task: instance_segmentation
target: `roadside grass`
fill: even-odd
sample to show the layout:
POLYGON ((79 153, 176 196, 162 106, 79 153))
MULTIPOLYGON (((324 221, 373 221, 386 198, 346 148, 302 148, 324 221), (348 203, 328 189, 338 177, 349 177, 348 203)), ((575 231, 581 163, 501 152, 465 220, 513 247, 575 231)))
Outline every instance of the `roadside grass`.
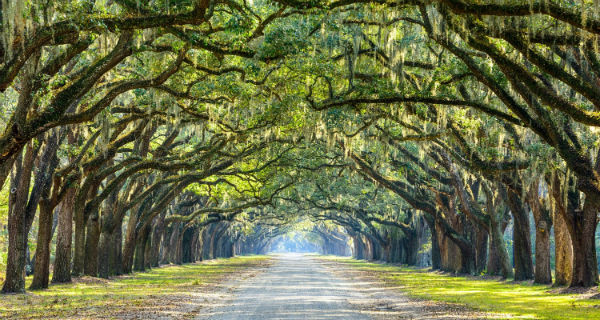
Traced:
POLYGON ((600 319, 600 299, 586 299, 576 294, 561 294, 549 292, 554 288, 544 285, 535 285, 527 283, 518 283, 496 280, 474 279, 473 277, 448 275, 419 269, 387 264, 373 263, 354 259, 329 256, 324 256, 323 259, 336 261, 359 270, 374 273, 384 281, 396 286, 410 296, 421 299, 439 301, 464 305, 470 308, 486 312, 513 315, 508 318, 539 319, 557 319, 583 320, 600 319))
MULTIPOLYGON (((21 295, 0 295, 0 319, 28 319, 51 318, 55 319, 84 318, 121 318, 127 315, 134 315, 141 313, 159 314, 165 310, 176 308, 181 304, 189 303, 194 294, 217 283, 221 279, 249 268, 253 268, 266 264, 270 258, 266 256, 242 256, 226 259, 219 259, 184 265, 171 265, 153 269, 148 272, 137 273, 108 280, 89 277, 74 279, 74 283, 51 285, 48 290, 30 291, 21 295)), ((27 278, 28 286, 32 277, 27 278)))

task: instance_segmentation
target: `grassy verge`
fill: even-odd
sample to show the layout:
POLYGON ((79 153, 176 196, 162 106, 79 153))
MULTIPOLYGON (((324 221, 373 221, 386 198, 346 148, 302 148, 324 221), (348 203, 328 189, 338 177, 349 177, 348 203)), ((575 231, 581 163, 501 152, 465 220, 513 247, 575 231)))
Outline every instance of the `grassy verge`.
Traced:
POLYGON ((423 299, 453 303, 457 303, 481 311, 493 313, 514 315, 509 318, 540 319, 564 319, 577 320, 600 319, 600 300, 594 299, 585 299, 575 294, 560 294, 548 292, 553 288, 543 285, 519 284, 502 281, 477 279, 472 277, 446 275, 417 269, 385 264, 371 263, 352 259, 326 256, 322 258, 329 260, 333 260, 363 271, 374 273, 383 280, 397 286, 410 296, 423 299))
POLYGON ((189 305, 192 301, 205 300, 203 292, 215 292, 214 285, 228 276, 266 264, 270 258, 263 256, 243 256, 226 259, 220 259, 199 263, 157 268, 150 271, 108 280, 93 278, 81 278, 70 284, 51 285, 48 290, 28 292, 24 295, 8 295, 0 296, 0 319, 22 319, 51 318, 55 319, 84 318, 132 318, 141 316, 145 319, 168 315, 185 318, 180 309, 187 309, 191 312, 201 304, 189 305))

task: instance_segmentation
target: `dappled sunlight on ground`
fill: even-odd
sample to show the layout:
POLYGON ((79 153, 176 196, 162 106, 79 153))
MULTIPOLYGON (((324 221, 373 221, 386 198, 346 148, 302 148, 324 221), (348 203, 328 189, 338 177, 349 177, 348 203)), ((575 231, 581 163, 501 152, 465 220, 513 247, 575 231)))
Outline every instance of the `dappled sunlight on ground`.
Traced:
POLYGON ((449 304, 410 298, 402 291, 402 287, 391 285, 385 282, 374 274, 351 268, 348 266, 326 258, 318 258, 329 271, 339 276, 352 279, 352 283, 362 298, 351 302, 363 310, 374 319, 413 319, 417 320, 434 319, 502 319, 507 318, 508 314, 495 314, 491 313, 477 312, 458 304, 449 304))
POLYGON ((28 292, 24 295, 12 295, 2 296, 2 304, 0 304, 0 319, 24 319, 57 318, 61 319, 102 318, 141 319, 174 318, 178 319, 189 318, 208 305, 214 300, 219 299, 219 286, 223 279, 230 278, 252 272, 259 266, 267 264, 268 257, 241 257, 177 266, 167 266, 154 269, 150 271, 108 280, 86 277, 76 279, 70 284, 51 285, 49 290, 28 292))
POLYGON ((589 299, 597 290, 587 290, 585 296, 573 293, 560 294, 560 289, 526 283, 522 284, 495 279, 485 280, 474 277, 457 276, 386 264, 372 263, 337 257, 295 254, 283 254, 270 257, 239 257, 179 266, 169 266, 109 280, 88 277, 76 278, 72 284, 52 285, 49 290, 29 292, 24 295, 3 295, 0 305, 0 319, 96 319, 100 318, 135 319, 196 319, 200 320, 271 319, 321 319, 326 320, 349 319, 411 319, 415 320, 494 319, 572 319, 577 320, 600 319, 600 300, 589 299))
POLYGON ((334 277, 309 257, 299 254, 283 254, 277 255, 275 264, 264 272, 251 279, 232 283, 233 297, 223 301, 210 310, 203 311, 203 315, 198 319, 369 319, 369 317, 353 307, 349 301, 355 297, 356 293, 348 282, 334 277))
POLYGON ((486 314, 473 312, 464 308, 445 304, 426 303, 408 298, 392 288, 385 287, 380 280, 368 277, 360 272, 338 263, 322 260, 317 256, 311 255, 287 254, 278 256, 272 266, 252 279, 231 282, 230 286, 231 297, 218 302, 213 308, 203 310, 203 315, 198 318, 203 320, 268 319, 413 319, 417 320, 434 319, 475 319, 490 318, 486 314))
POLYGON ((489 317, 499 312, 498 318, 553 319, 578 319, 582 320, 595 319, 600 319, 600 300, 586 299, 589 295, 583 296, 575 294, 562 294, 554 293, 549 286, 526 283, 518 283, 496 280, 483 280, 473 277, 457 276, 385 264, 372 263, 343 258, 323 257, 329 262, 348 266, 357 271, 369 275, 394 287, 394 291, 403 291, 414 297, 426 300, 440 301, 456 305, 460 305, 490 313, 489 317))

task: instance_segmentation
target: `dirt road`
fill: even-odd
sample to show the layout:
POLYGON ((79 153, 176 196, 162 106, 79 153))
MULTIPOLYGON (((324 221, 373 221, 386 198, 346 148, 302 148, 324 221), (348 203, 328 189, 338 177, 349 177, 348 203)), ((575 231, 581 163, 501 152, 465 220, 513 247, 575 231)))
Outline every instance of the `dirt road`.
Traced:
POLYGON ((322 260, 316 256, 297 254, 282 254, 274 257, 274 263, 251 278, 230 281, 225 291, 221 292, 221 300, 212 302, 212 307, 202 309, 196 320, 237 320, 306 319, 322 320, 337 319, 375 320, 388 319, 411 319, 415 320, 436 319, 482 319, 488 316, 462 307, 408 298, 402 291, 385 285, 377 279, 346 268, 339 264, 322 260))
POLYGON ((354 290, 352 284, 348 281, 335 276, 320 263, 309 256, 298 254, 285 254, 276 256, 276 260, 268 270, 259 274, 253 278, 243 281, 233 293, 233 298, 224 300, 222 305, 218 306, 212 310, 205 310, 198 319, 221 319, 226 320, 243 319, 247 320, 262 319, 371 319, 353 306, 348 301, 359 298, 359 293, 354 290))

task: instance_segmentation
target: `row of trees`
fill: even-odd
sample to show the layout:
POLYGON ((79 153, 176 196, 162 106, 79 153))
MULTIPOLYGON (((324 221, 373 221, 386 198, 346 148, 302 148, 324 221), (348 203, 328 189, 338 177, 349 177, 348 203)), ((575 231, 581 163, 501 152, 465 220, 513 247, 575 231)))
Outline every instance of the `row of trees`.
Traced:
POLYGON ((2 292, 24 292, 28 234, 35 219, 38 229, 32 289, 48 287, 52 238, 55 242, 52 282, 68 282, 72 275, 108 276, 147 268, 161 262, 181 262, 228 254, 226 246, 214 243, 227 231, 220 222, 232 220, 247 208, 268 203, 288 182, 274 178, 267 165, 277 162, 289 147, 289 141, 271 138, 263 133, 272 127, 276 115, 243 109, 250 99, 261 101, 263 97, 252 97, 253 88, 261 86, 277 66, 260 61, 271 59, 278 52, 239 46, 260 36, 265 27, 278 17, 287 15, 282 10, 193 1, 163 2, 143 6, 134 1, 101 2, 75 1, 61 8, 48 1, 3 2, 2 73, 4 128, 0 141, 0 180, 3 184, 10 174, 8 265, 2 292), (59 217, 56 229, 52 227, 53 214, 59 217), (237 21, 239 12, 244 14, 244 21, 237 21), (166 250, 172 244, 178 250, 166 250))
POLYGON ((572 4, 549 0, 531 2, 450 0, 428 1, 230 1, 194 0, 141 2, 124 0, 106 2, 75 0, 60 8, 47 1, 2 2, 0 82, 3 131, 0 135, 0 184, 10 188, 8 262, 3 292, 24 292, 28 235, 35 221, 37 230, 33 288, 46 288, 53 255, 53 282, 70 281, 72 275, 107 276, 144 269, 164 262, 182 262, 263 250, 301 217, 309 217, 329 252, 343 253, 339 239, 351 238, 355 257, 388 260, 472 274, 486 273, 552 284, 550 244, 553 235, 556 251, 555 284, 592 287, 599 280, 595 238, 600 200, 600 159, 599 155, 600 67, 597 48, 600 18, 591 1, 572 4), (503 237, 508 226, 512 226, 512 261, 503 237), (535 256, 532 244, 530 214, 535 228, 535 256))

